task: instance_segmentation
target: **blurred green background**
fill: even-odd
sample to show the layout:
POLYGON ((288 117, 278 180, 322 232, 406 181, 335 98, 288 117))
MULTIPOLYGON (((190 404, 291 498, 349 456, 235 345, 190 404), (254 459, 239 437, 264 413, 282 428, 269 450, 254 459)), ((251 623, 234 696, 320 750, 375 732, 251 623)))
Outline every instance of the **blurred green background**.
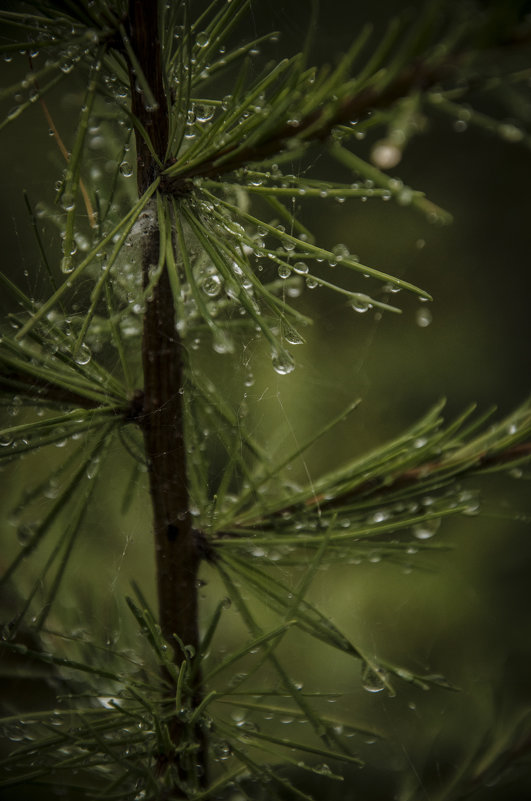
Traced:
MULTIPOLYGON (((413 140, 399 165, 390 172, 455 215, 451 227, 432 226, 415 210, 380 200, 306 203, 300 215, 325 247, 342 242, 363 261, 424 287, 433 295, 430 325, 418 325, 418 314, 429 307, 402 293, 396 297, 403 315, 357 314, 337 296, 322 289, 304 292, 298 307, 314 316, 315 324, 304 332, 308 343, 294 349, 297 367, 291 376, 278 377, 261 347, 250 341, 239 366, 253 370, 256 383, 246 388, 232 356, 212 356, 211 374, 225 377, 224 385, 249 425, 273 450, 303 442, 355 397, 363 400, 358 410, 305 456, 292 480, 302 481, 399 433, 439 398, 446 397, 449 418, 475 400, 483 411, 494 403, 505 414, 528 395, 531 361, 529 344, 531 152, 527 141, 513 144, 470 127, 458 134, 450 118, 431 115, 425 132, 413 140)), ((322 571, 313 585, 312 598, 351 639, 367 651, 416 670, 443 673, 463 690, 458 694, 401 687, 397 698, 365 694, 352 663, 301 639, 284 650, 285 660, 306 685, 345 694, 339 714, 368 722, 388 733, 414 774, 422 774, 428 800, 439 777, 456 768, 468 751, 485 737, 499 738, 517 717, 531 707, 530 574, 531 563, 529 469, 518 478, 503 475, 470 480, 465 488, 482 490, 480 514, 444 521, 436 537, 449 550, 411 562, 411 569, 370 562, 322 571)), ((121 600, 133 577, 153 598, 153 568, 148 497, 144 486, 127 517, 119 515, 120 500, 128 475, 119 446, 94 502, 61 604, 75 625, 96 630, 101 639, 119 643, 127 624, 121 600)), ((24 117, 1 132, 2 206, 0 215, 2 268, 35 297, 44 283, 21 192, 26 189, 31 200, 53 202, 55 183, 64 167, 38 105, 24 117)), ((365 19, 366 7, 336 0, 323 2, 314 46, 317 61, 332 60, 345 50, 365 19)), ((242 35, 273 27, 283 31, 278 50, 287 53, 299 48, 309 23, 306 2, 254 2, 242 35)), ((64 457, 64 451, 54 449, 5 468, 1 477, 4 554, 16 548, 16 530, 8 514, 29 483, 64 457)), ((67 144, 72 138, 79 88, 75 79, 47 102, 67 144)), ((482 787, 477 797, 486 800, 531 798, 531 780, 522 773, 506 788, 482 787)), ((378 32, 403 3, 384 1, 371 4, 370 15, 378 32)), ((202 592, 205 617, 217 603, 219 588, 206 567, 202 592)), ((230 612, 224 635, 226 648, 241 633, 230 612)), ((338 169, 321 156, 311 167, 318 178, 338 169)), ((356 142, 356 152, 368 157, 372 138, 356 142)), ((25 65, 5 64, 6 84, 25 65)), ((531 122, 531 99, 520 111, 525 122, 531 122)), ((372 746, 361 744, 369 761, 372 746)))

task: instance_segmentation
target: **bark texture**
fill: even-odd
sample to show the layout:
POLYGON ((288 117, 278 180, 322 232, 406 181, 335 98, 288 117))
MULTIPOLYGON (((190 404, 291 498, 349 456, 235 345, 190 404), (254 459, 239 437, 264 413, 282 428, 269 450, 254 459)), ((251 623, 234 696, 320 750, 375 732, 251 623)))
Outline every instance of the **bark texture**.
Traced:
MULTIPOLYGON (((144 378, 143 401, 141 408, 137 398, 136 419, 142 429, 149 468, 149 481, 153 513, 159 618, 162 634, 172 647, 175 665, 180 665, 185 657, 181 644, 198 650, 198 602, 197 575, 201 558, 189 511, 189 506, 183 421, 183 345, 177 333, 174 301, 167 270, 163 267, 160 277, 147 301, 144 317, 142 352, 144 378)), ((164 161, 168 134, 168 113, 163 85, 157 2, 131 0, 129 8, 129 33, 131 44, 156 102, 151 104, 140 90, 138 77, 130 65, 132 112, 146 129, 160 161, 164 161)), ((138 130, 136 135, 138 191, 141 195, 156 177, 159 166, 138 130)), ((159 231, 153 215, 151 224, 146 225, 142 251, 143 284, 147 288, 152 270, 159 263, 159 231)), ((206 780, 204 739, 200 730, 195 731, 196 750, 193 766, 179 763, 179 777, 186 782, 192 772, 206 780)), ((182 739, 186 724, 176 715, 170 726, 171 738, 177 747, 182 739)), ((198 670, 192 703, 197 704, 201 696, 200 675, 198 670)), ((162 758, 159 766, 162 772, 166 763, 162 758)), ((181 797, 176 787, 174 798, 181 797)))
MULTIPOLYGON (((146 305, 143 336, 144 400, 142 414, 139 419, 144 436, 149 468, 150 488, 153 508, 160 623, 163 635, 174 647, 176 662, 181 663, 183 655, 172 634, 176 633, 183 643, 197 648, 197 572, 200 560, 189 513, 185 446, 183 432, 183 405, 181 392, 183 381, 183 346, 177 332, 173 297, 167 271, 165 267, 146 305)), ((132 110, 148 132, 156 152, 162 162, 166 151, 168 132, 168 114, 163 86, 157 4, 133 0, 130 4, 130 35, 133 48, 156 101, 156 105, 150 105, 139 88, 138 78, 131 69, 132 110)), ((157 165, 141 134, 137 133, 137 178, 139 193, 143 193, 157 175, 157 165)), ((159 231, 154 225, 147 229, 143 246, 142 265, 144 288, 148 284, 151 270, 159 263, 159 231)))

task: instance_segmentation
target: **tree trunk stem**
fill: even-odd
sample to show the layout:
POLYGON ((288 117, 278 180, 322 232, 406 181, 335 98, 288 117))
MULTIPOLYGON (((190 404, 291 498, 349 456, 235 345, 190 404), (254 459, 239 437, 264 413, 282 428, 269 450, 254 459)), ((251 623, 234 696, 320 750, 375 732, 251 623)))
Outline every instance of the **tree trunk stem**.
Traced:
MULTIPOLYGON (((198 601, 197 576, 201 558, 193 528, 189 505, 183 418, 183 345, 176 329, 174 300, 167 270, 165 266, 145 305, 142 352, 144 378, 143 409, 137 418, 143 433, 148 465, 150 491, 153 511, 159 620, 163 636, 173 648, 174 663, 178 666, 186 659, 181 646, 191 646, 195 653, 198 649, 198 601)), ((130 64, 130 77, 133 113, 146 129, 159 159, 164 160, 168 135, 168 113, 162 75, 160 39, 158 28, 158 3, 144 0, 129 0, 129 37, 136 57, 156 102, 149 104, 140 90, 141 83, 130 64)), ((157 176, 157 164, 138 129, 136 133, 138 190, 141 195, 157 176)), ((147 226, 142 248, 143 286, 147 287, 154 267, 159 264, 159 230, 156 222, 147 226)), ((172 740, 177 745, 182 738, 184 725, 177 716, 169 727, 172 740)), ((195 735, 199 749, 194 762, 201 765, 204 778, 205 748, 199 731, 195 735)), ((195 706, 201 695, 200 674, 198 670, 192 701, 195 706)), ((179 773, 185 779, 186 769, 181 766, 179 773)))

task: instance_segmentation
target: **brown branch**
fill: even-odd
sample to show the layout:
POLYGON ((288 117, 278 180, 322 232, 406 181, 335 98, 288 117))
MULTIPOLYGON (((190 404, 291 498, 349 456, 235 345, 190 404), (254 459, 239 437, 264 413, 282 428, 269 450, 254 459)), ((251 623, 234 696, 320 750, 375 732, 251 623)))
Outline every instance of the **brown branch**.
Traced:
POLYGON ((329 136, 333 128, 348 122, 354 118, 359 119, 376 109, 386 108, 413 91, 425 90, 438 83, 450 74, 457 67, 458 59, 455 57, 436 64, 420 62, 403 69, 395 79, 382 89, 367 87, 352 95, 343 99, 330 117, 329 111, 330 105, 325 105, 313 111, 295 125, 286 122, 274 133, 261 142, 239 150, 241 142, 219 151, 209 159, 185 171, 180 176, 163 180, 163 186, 168 192, 180 193, 194 177, 217 178, 253 162, 261 161, 286 149, 294 139, 303 137, 305 131, 311 132, 303 141, 323 141, 329 136), (217 163, 220 159, 225 159, 221 165, 217 163))
MULTIPOLYGON (((369 86, 342 99, 331 116, 329 112, 331 103, 327 103, 311 112, 296 125, 286 122, 263 141, 241 149, 241 142, 220 150, 207 160, 172 178, 162 179, 161 186, 170 193, 181 194, 193 188, 192 179, 196 177, 217 178, 254 162, 259 162, 283 151, 298 137, 305 141, 324 141, 335 127, 355 119, 362 119, 374 110, 388 108, 395 102, 413 92, 426 90, 440 83, 453 74, 456 70, 471 55, 466 50, 445 56, 438 61, 427 62, 420 59, 402 69, 397 76, 381 89, 369 86), (310 129, 310 134, 306 137, 300 136, 310 129), (218 163, 220 159, 224 159, 223 164, 218 163)), ((531 42, 531 26, 526 24, 516 27, 493 44, 506 49, 510 47, 520 47, 531 42)))
MULTIPOLYGON (((158 3, 150 3, 145 0, 130 0, 128 26, 132 45, 146 79, 156 101, 156 107, 150 107, 147 100, 139 89, 138 77, 129 63, 129 73, 133 115, 142 122, 151 140, 155 152, 162 161, 164 157, 168 139, 168 111, 163 82, 161 59, 161 45, 158 27, 158 3)), ((141 133, 136 129, 137 182, 139 194, 143 194, 156 177, 157 168, 148 146, 141 133)))
MULTIPOLYGON (((202 555, 193 527, 189 507, 183 401, 182 397, 184 349, 177 332, 173 295, 167 270, 165 266, 147 304, 144 319, 142 353, 144 377, 143 410, 135 417, 143 433, 148 465, 150 490, 153 512, 159 620, 163 636, 173 648, 173 661, 178 667, 185 659, 182 646, 191 647, 197 654, 199 647, 198 622, 198 571, 202 555)), ((129 65, 133 113, 149 134, 155 152, 160 160, 164 159, 168 137, 168 113, 162 78, 161 49, 158 27, 158 4, 139 0, 129 0, 129 35, 136 56, 156 102, 150 106, 141 92, 137 91, 137 76, 129 65)), ((202 784, 206 783, 206 745, 202 732, 197 728, 194 735, 198 751, 190 755, 190 764, 185 763, 186 754, 160 755, 159 768, 162 772, 169 761, 176 763, 180 777, 187 782, 199 764, 202 784)), ((141 195, 152 182, 158 171, 157 164, 138 129, 136 133, 138 190, 141 195)), ((147 228, 142 246, 142 268, 144 289, 149 285, 152 267, 159 263, 159 230, 154 218, 153 224, 147 228)), ((171 720, 170 731, 173 743, 178 747, 184 735, 186 725, 176 716, 171 720)), ((201 696, 201 676, 198 670, 195 689, 191 702, 196 706, 201 696)), ((181 797, 175 787, 175 797, 181 797)))
MULTIPOLYGON (((427 462, 397 474, 393 477, 383 476, 366 480, 353 489, 330 498, 325 494, 320 494, 308 499, 304 505, 308 508, 318 507, 322 510, 328 511, 359 498, 366 498, 371 496, 384 497, 393 493, 398 490, 406 489, 435 476, 438 471, 455 468, 455 463, 449 458, 427 462)), ((480 473, 491 468, 502 468, 506 465, 523 461, 531 458, 531 442, 524 442, 494 454, 486 451, 478 455, 472 465, 467 461, 461 469, 454 469, 452 476, 463 476, 480 473)), ((288 505, 274 512, 275 519, 294 512, 297 508, 293 505, 288 505)), ((258 526, 265 521, 258 519, 245 523, 245 528, 258 526)), ((222 539, 227 536, 234 537, 234 531, 227 532, 219 531, 216 536, 222 539)))
MULTIPOLYGON (((183 359, 182 347, 175 330, 173 296, 167 272, 163 271, 152 299, 147 306, 144 324, 143 357, 144 369, 144 398, 143 415, 139 421, 144 435, 148 460, 155 533, 160 623, 163 635, 173 646, 177 663, 183 662, 183 653, 172 635, 176 633, 184 644, 198 648, 196 595, 199 556, 192 530, 192 519, 189 511, 185 445, 183 431, 182 396, 179 391, 182 385, 183 359)), ((152 229, 145 243, 144 258, 148 266, 158 261, 158 229, 152 229)))
MULTIPOLYGON (((429 478, 433 477, 437 472, 455 467, 452 457, 425 463, 397 474, 390 480, 388 476, 367 480, 348 492, 327 500, 325 496, 316 496, 307 502, 308 507, 318 504, 321 508, 325 506, 329 508, 357 497, 376 494, 383 495, 414 486, 429 478)), ((501 468, 505 465, 523 460, 531 457, 531 442, 524 442, 494 454, 487 452, 478 455, 471 466, 468 462, 460 469, 456 469, 452 476, 478 473, 491 468, 501 468)))

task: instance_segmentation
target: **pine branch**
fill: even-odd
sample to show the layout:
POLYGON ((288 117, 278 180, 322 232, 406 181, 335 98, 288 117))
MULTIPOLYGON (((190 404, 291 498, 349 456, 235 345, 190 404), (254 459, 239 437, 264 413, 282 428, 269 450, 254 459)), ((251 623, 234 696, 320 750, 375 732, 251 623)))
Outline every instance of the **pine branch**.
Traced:
POLYGON ((321 508, 333 509, 347 501, 353 501, 357 498, 374 495, 381 496, 427 482, 438 474, 448 470, 452 471, 452 479, 504 468, 508 465, 525 461, 531 458, 531 440, 508 448, 494 454, 487 451, 476 455, 472 464, 467 463, 461 468, 455 469, 455 461, 450 457, 435 461, 430 461, 391 477, 379 477, 360 484, 353 490, 329 500, 323 495, 317 496, 306 503, 310 507, 318 504, 321 508))
MULTIPOLYGON (((15 390, 20 395, 27 398, 33 403, 40 403, 44 405, 68 405, 74 408, 97 409, 102 405, 100 401, 54 385, 49 381, 40 381, 23 373, 4 369, 0 381, 0 392, 8 395, 15 390)), ((126 407, 123 412, 126 413, 126 407)))
MULTIPOLYGON (((339 101, 329 100, 312 110, 301 119, 282 122, 277 130, 272 133, 268 131, 265 137, 246 146, 239 141, 210 155, 207 160, 199 162, 188 168, 185 163, 182 172, 172 177, 161 175, 161 189, 178 196, 192 191, 194 178, 206 178, 217 179, 234 171, 279 155, 284 151, 299 144, 305 145, 312 142, 324 142, 336 127, 348 123, 354 119, 358 122, 368 117, 372 112, 388 109, 398 101, 416 93, 422 93, 451 79, 457 80, 461 75, 461 67, 475 54, 475 50, 447 51, 444 47, 441 55, 419 57, 402 68, 395 77, 388 81, 385 73, 372 84, 364 85, 358 90, 340 97, 339 101)), ((530 37, 529 31, 513 27, 496 45, 505 48, 526 45, 530 37)))
POLYGON ((315 546, 320 540, 321 534, 309 534, 304 543, 290 521, 302 516, 313 531, 318 531, 325 522, 333 527, 330 542, 355 543, 361 538, 387 535, 397 528, 407 529, 468 508, 460 499, 458 481, 471 475, 502 470, 528 461, 531 457, 531 418, 528 402, 505 419, 478 434, 477 430, 491 414, 472 420, 473 405, 445 427, 440 414, 444 403, 440 403, 402 434, 373 451, 357 457, 298 490, 279 497, 278 489, 269 497, 270 483, 276 475, 298 458, 300 449, 277 468, 273 465, 265 475, 255 476, 252 491, 248 490, 220 522, 216 536, 220 545, 234 544, 258 529, 262 537, 315 546), (423 510, 422 497, 437 493, 438 503, 423 510), (421 508, 410 513, 402 503, 405 499, 418 501, 421 508), (378 512, 381 504, 386 510, 383 516, 367 517, 369 510, 378 512), (340 522, 343 518, 349 522, 342 534, 340 522))
POLYGON ((374 87, 365 87, 358 92, 342 100, 331 115, 329 103, 310 113, 296 124, 286 122, 274 133, 262 141, 244 148, 237 144, 217 152, 209 160, 184 171, 178 178, 162 179, 161 183, 163 188, 172 193, 179 194, 191 187, 191 179, 199 177, 218 178, 223 175, 255 162, 260 162, 280 153, 290 146, 292 140, 315 141, 324 141, 335 127, 355 119, 361 119, 373 110, 387 108, 400 99, 415 91, 424 91, 438 83, 456 69, 457 59, 455 58, 435 64, 421 62, 407 67, 392 81, 381 89, 374 87))

